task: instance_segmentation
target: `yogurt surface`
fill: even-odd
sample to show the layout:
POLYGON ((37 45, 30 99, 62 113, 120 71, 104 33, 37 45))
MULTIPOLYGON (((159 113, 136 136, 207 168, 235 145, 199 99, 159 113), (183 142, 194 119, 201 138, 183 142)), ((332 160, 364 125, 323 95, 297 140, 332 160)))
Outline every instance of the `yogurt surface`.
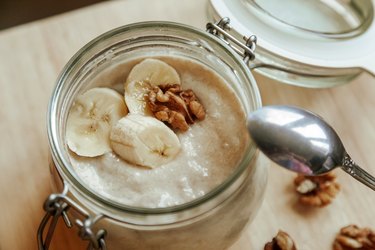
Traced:
MULTIPOLYGON (((137 166, 123 160, 113 152, 95 158, 81 157, 70 151, 70 159, 75 172, 90 189, 109 199, 126 205, 151 208, 172 206, 186 203, 204 195, 225 181, 233 172, 241 159, 248 144, 249 139, 247 134, 244 111, 232 88, 215 72, 202 64, 186 59, 175 57, 163 57, 159 58, 176 69, 181 79, 181 85, 183 89, 192 89, 195 93, 206 110, 206 118, 202 121, 197 122, 190 126, 187 132, 176 132, 181 144, 181 150, 172 161, 160 167, 153 169, 137 166)), ((123 92, 123 84, 129 71, 139 60, 134 60, 114 67, 100 74, 94 79, 92 85, 110 87, 123 92)))

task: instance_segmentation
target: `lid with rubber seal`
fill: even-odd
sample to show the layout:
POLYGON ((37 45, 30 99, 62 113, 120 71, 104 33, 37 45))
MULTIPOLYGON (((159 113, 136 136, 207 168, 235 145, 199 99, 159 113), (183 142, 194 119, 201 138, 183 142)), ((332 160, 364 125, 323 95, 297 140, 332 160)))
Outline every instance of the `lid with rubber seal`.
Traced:
POLYGON ((217 20, 223 17, 229 17, 232 31, 239 36, 244 34, 249 35, 253 34, 257 36, 257 45, 256 58, 249 66, 262 74, 282 82, 308 87, 329 87, 343 84, 349 82, 364 70, 375 76, 375 26, 373 21, 375 0, 329 0, 311 1, 289 0, 210 0, 209 13, 211 19, 217 20))

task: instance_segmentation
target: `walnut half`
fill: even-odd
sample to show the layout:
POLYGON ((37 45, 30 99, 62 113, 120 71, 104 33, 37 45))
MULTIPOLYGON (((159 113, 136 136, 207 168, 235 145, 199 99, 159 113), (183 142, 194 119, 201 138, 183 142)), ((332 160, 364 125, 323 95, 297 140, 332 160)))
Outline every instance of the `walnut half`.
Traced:
POLYGON ((202 105, 199 101, 194 92, 190 89, 186 90, 182 90, 180 84, 167 84, 165 85, 154 86, 146 97, 147 102, 152 112, 156 118, 171 125, 172 128, 182 130, 180 131, 185 131, 189 128, 189 124, 193 124, 197 120, 203 120, 205 117, 205 111, 202 105))
POLYGON ((336 181, 336 175, 332 172, 328 172, 330 173, 324 175, 318 176, 307 176, 299 175, 295 178, 294 182, 296 187, 296 191, 300 194, 299 200, 302 204, 306 205, 315 206, 325 206, 330 204, 340 190, 340 185, 336 181))
POLYGON ((292 239, 286 232, 279 230, 279 231, 276 236, 272 239, 272 241, 267 243, 264 248, 264 250, 297 250, 297 249, 293 240, 292 239))
POLYGON ((368 228, 360 228, 355 225, 350 225, 341 229, 338 235, 337 235, 333 244, 333 249, 336 250, 375 250, 375 232, 368 228))

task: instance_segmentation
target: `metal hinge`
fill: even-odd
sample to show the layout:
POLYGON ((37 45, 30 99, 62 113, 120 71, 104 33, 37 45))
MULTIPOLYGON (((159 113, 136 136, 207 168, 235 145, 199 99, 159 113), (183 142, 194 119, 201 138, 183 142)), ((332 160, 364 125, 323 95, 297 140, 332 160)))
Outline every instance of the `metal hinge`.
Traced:
POLYGON ((230 20, 227 16, 215 23, 207 23, 206 28, 208 32, 216 36, 223 41, 242 57, 246 64, 250 61, 255 60, 255 53, 257 38, 255 35, 248 36, 243 36, 245 43, 241 42, 236 38, 228 33, 227 31, 230 31, 231 27, 230 24, 230 20))
POLYGON ((105 230, 101 229, 94 232, 92 228, 95 223, 104 216, 100 215, 93 217, 74 201, 67 196, 68 190, 68 186, 65 182, 63 192, 59 194, 51 194, 44 203, 44 209, 46 213, 39 226, 37 234, 38 244, 38 250, 48 250, 59 218, 62 217, 67 227, 70 228, 73 226, 67 212, 71 208, 80 215, 84 219, 76 219, 75 222, 79 229, 79 235, 81 239, 89 241, 87 249, 106 250, 106 246, 104 238, 106 234, 105 230), (44 231, 49 221, 50 221, 47 233, 44 239, 44 231))

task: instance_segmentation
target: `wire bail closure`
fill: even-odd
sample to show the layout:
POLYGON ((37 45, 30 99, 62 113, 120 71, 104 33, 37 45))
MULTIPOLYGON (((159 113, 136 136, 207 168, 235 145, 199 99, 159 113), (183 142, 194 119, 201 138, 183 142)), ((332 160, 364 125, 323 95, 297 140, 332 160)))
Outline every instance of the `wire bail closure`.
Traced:
POLYGON ((43 207, 46 212, 39 226, 37 234, 38 246, 38 250, 48 250, 59 218, 62 217, 67 227, 72 229, 73 225, 67 213, 69 209, 72 209, 84 218, 82 220, 78 219, 74 220, 76 225, 79 229, 79 235, 81 239, 89 241, 87 249, 90 250, 107 250, 104 238, 106 236, 106 232, 104 229, 100 229, 95 232, 92 229, 95 223, 103 217, 102 215, 92 216, 80 206, 70 198, 67 196, 68 190, 68 184, 64 183, 64 188, 62 193, 58 194, 51 194, 46 200, 43 207), (50 220, 46 237, 43 239, 44 232, 50 220))
POLYGON ((215 23, 210 22, 206 24, 206 28, 209 33, 214 35, 223 41, 242 57, 246 64, 250 61, 255 60, 255 53, 257 38, 255 35, 248 36, 243 36, 245 43, 242 42, 227 32, 231 30, 230 21, 229 17, 225 17, 215 23))

